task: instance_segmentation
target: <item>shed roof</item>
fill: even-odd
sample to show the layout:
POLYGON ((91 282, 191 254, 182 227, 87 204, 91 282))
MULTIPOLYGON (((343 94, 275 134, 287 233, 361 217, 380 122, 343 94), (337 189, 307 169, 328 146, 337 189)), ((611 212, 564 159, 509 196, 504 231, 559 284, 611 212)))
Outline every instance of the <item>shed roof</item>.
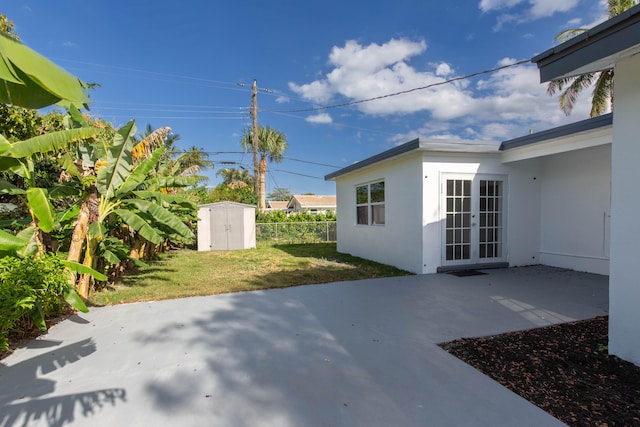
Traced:
POLYGON ((640 5, 636 5, 619 15, 602 23, 579 35, 532 58, 532 62, 536 63, 540 71, 541 82, 547 82, 558 78, 574 76, 590 72, 596 72, 611 68, 618 59, 640 52, 640 5))
POLYGON ((499 143, 487 141, 483 141, 443 139, 429 139, 417 138, 408 142, 385 151, 355 163, 325 176, 325 180, 332 180, 338 177, 368 166, 415 151, 450 152, 470 152, 477 153, 498 151, 499 143))
POLYGON ((209 208, 213 207, 230 206, 248 208, 256 208, 256 206, 232 201, 222 201, 218 202, 199 205, 199 208, 209 208))

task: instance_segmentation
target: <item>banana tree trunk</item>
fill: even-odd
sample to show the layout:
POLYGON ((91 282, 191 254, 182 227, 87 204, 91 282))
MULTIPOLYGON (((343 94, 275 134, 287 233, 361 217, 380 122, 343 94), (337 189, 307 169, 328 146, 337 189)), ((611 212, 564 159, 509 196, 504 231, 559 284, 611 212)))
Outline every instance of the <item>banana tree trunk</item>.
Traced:
POLYGON ((260 171, 259 176, 259 190, 260 188, 259 195, 259 209, 264 212, 266 208, 265 195, 266 190, 265 185, 265 178, 267 167, 266 159, 262 158, 260 161, 259 168, 260 171))
POLYGON ((154 255, 155 248, 155 244, 151 242, 147 241, 144 246, 144 261, 147 261, 152 259, 154 255))
MULTIPOLYGON (((77 293, 84 299, 88 298, 92 284, 93 278, 90 274, 82 274, 78 284, 77 293)), ((91 239, 88 241, 83 264, 88 267, 94 268, 94 263, 95 253, 98 246, 98 239, 91 239)))
POLYGON ((89 209, 87 204, 83 202, 80 209, 72 235, 67 259, 70 261, 80 262, 82 250, 87 233, 89 222, 89 209))
MULTIPOLYGON (((80 262, 82 251, 87 234, 89 224, 98 218, 97 190, 95 186, 91 186, 87 195, 81 204, 80 211, 77 218, 72 235, 69 251, 67 259, 70 261, 80 262)), ((76 273, 71 273, 69 280, 70 285, 75 285, 77 277, 76 273)))
POLYGON ((30 227, 34 227, 36 229, 34 235, 34 240, 37 247, 37 252, 35 256, 37 258, 38 258, 43 254, 45 253, 45 248, 42 239, 42 231, 38 228, 37 221, 38 220, 35 220, 30 223, 30 227))
MULTIPOLYGON (((144 239, 137 234, 133 238, 130 247, 130 252, 129 256, 131 259, 140 260, 141 256, 143 252, 144 239)), ((133 268, 135 264, 130 259, 125 262, 126 269, 128 270, 133 268)))

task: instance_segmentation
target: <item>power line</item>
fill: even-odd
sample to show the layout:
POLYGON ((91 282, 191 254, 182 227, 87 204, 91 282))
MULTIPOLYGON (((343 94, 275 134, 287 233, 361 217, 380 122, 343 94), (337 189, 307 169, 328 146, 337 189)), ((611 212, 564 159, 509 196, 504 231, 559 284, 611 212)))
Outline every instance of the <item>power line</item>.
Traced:
MULTIPOLYGON (((205 105, 183 104, 173 104, 151 103, 123 102, 98 101, 92 103, 93 106, 112 105, 120 106, 125 105, 129 105, 135 108, 150 107, 174 107, 191 108, 221 110, 232 110, 230 111, 239 110, 249 110, 249 107, 245 106, 221 106, 205 105)), ((125 109, 120 107, 100 107, 103 108, 112 108, 110 109, 118 108, 125 109)))
MULTIPOLYGON (((110 110, 123 111, 136 111, 159 112, 166 112, 189 113, 208 113, 204 110, 185 110, 167 109, 145 108, 141 108, 135 107, 131 108, 119 107, 100 107, 100 110, 110 110)), ((215 111, 215 110, 210 113, 219 114, 242 114, 238 111, 215 111)))
POLYGON ((410 89, 365 99, 352 101, 343 103, 306 109, 290 110, 274 110, 268 112, 279 113, 310 112, 315 111, 338 108, 359 104, 396 96, 417 91, 428 89, 434 87, 472 78, 481 75, 496 72, 508 68, 528 63, 532 60, 529 59, 527 60, 523 60, 510 64, 458 77, 420 87, 410 89))
POLYGON ((283 159, 299 162, 304 163, 322 166, 330 167, 338 169, 342 168, 344 166, 338 166, 321 163, 310 161, 303 160, 286 157, 283 157, 283 159))
MULTIPOLYGON (((189 116, 135 116, 132 118, 139 119, 147 119, 180 120, 241 120, 246 118, 245 116, 229 117, 219 117, 205 116, 201 117, 189 116)), ((127 118, 131 118, 131 115, 105 114, 102 116, 106 116, 116 118, 122 117, 127 118)))
POLYGON ((273 171, 281 172, 290 174, 295 175, 311 178, 320 180, 324 181, 324 178, 308 175, 294 172, 277 169, 270 169, 273 171))
POLYGON ((194 77, 181 75, 168 73, 164 73, 152 71, 143 70, 132 68, 116 66, 104 64, 100 64, 88 62, 58 58, 50 58, 59 61, 64 61, 74 63, 99 67, 108 68, 130 72, 134 72, 150 74, 167 77, 178 78, 189 80, 202 81, 202 82, 222 84, 235 86, 238 84, 235 82, 230 82, 194 77))
MULTIPOLYGON (((284 159, 292 161, 328 167, 339 169, 345 166, 339 166, 310 161, 288 157, 281 157, 284 159)), ((212 156, 223 154, 248 154, 244 151, 201 151, 202 153, 207 155, 212 156)), ((183 150, 181 151, 176 151, 176 154, 183 154, 189 151, 183 150)))

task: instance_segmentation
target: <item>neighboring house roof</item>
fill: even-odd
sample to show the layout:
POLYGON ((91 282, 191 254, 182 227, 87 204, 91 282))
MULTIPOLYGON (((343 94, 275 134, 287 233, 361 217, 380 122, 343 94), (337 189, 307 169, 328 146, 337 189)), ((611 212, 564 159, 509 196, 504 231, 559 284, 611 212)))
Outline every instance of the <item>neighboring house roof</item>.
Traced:
POLYGON ((274 209, 282 210, 286 210, 288 203, 288 201, 267 201, 267 208, 274 209))
POLYGON ((311 208, 327 209, 336 208, 336 196, 332 195, 322 195, 318 196, 314 195, 293 195, 291 199, 288 203, 287 208, 292 207, 296 203, 303 209, 313 209, 311 208))
POLYGON ((472 152, 476 153, 483 152, 497 152, 500 143, 480 141, 458 140, 430 139, 417 138, 413 140, 358 162, 325 176, 325 180, 332 180, 338 177, 365 167, 417 150, 423 151, 444 152, 472 152))
POLYGON ((532 62, 536 63, 540 71, 540 82, 547 82, 558 78, 574 76, 590 72, 595 72, 613 68, 614 63, 621 58, 630 56, 640 52, 640 5, 636 5, 619 15, 571 39, 532 58, 532 62))

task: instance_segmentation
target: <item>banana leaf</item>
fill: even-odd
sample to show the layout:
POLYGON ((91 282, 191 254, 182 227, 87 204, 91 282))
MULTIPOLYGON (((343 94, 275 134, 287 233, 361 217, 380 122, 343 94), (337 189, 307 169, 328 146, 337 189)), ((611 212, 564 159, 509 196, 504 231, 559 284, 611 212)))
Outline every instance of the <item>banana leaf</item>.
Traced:
POLYGON ((24 247, 29 241, 19 237, 13 235, 2 230, 0 230, 0 251, 16 251, 24 247))
POLYGON ((135 121, 131 120, 124 126, 119 129, 114 137, 113 144, 108 150, 107 155, 107 166, 99 168, 96 183, 97 190, 109 200, 114 197, 116 189, 122 185, 130 174, 133 168, 133 160, 131 151, 133 143, 132 138, 135 134, 136 130, 135 121))
POLYGON ((17 195, 26 193, 26 191, 5 180, 0 179, 0 194, 17 195))
POLYGON ((123 204, 135 207, 141 211, 147 213, 152 216, 154 220, 173 230, 184 238, 189 239, 194 237, 193 233, 188 226, 183 223, 180 218, 168 210, 151 201, 139 199, 128 199, 123 200, 123 204))
POLYGON ((18 159, 32 156, 34 154, 40 154, 54 151, 58 151, 68 146, 70 143, 94 137, 99 130, 95 128, 78 128, 52 132, 34 137, 26 140, 13 143, 7 154, 12 157, 18 159))
POLYGON ((0 32, 0 102, 23 107, 37 109, 52 105, 64 101, 85 105, 90 101, 86 92, 88 85, 22 43, 0 32))
POLYGON ((199 205, 185 198, 169 194, 162 193, 158 191, 135 191, 132 193, 143 199, 147 199, 147 200, 152 198, 165 203, 178 205, 183 208, 197 210, 199 205))
POLYGON ((107 280, 107 276, 89 267, 75 261, 63 260, 59 261, 66 267, 70 270, 78 274, 89 274, 97 280, 103 281, 107 280))
POLYGON ((142 161, 125 180, 123 184, 117 189, 117 195, 122 195, 132 191, 142 183, 147 177, 147 175, 159 161, 166 151, 166 147, 163 146, 156 149, 150 157, 142 161))
POLYGON ((53 229, 55 225, 55 220, 54 222, 55 214, 54 209, 49 200, 48 195, 46 190, 41 188, 29 188, 27 191, 27 198, 29 206, 38 220, 38 227, 46 233, 50 233, 53 229))
POLYGON ((135 213, 129 210, 121 209, 117 209, 113 212, 122 219, 125 223, 131 227, 147 240, 155 244, 159 244, 163 241, 163 237, 159 234, 157 230, 150 226, 145 220, 135 213))

